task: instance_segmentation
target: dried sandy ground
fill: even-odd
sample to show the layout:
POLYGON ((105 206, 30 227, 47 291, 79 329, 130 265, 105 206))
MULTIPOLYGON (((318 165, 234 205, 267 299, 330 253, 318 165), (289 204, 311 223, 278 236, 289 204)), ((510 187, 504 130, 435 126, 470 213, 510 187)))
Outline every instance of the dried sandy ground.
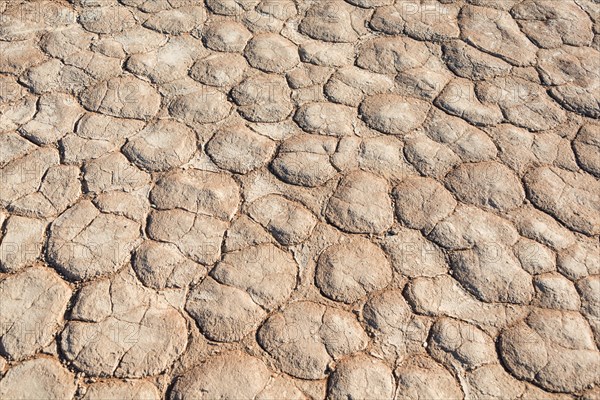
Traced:
POLYGON ((597 0, 13 0, 0 2, 0 399, 117 399, 262 399, 600 399, 600 361, 600 6, 597 0))

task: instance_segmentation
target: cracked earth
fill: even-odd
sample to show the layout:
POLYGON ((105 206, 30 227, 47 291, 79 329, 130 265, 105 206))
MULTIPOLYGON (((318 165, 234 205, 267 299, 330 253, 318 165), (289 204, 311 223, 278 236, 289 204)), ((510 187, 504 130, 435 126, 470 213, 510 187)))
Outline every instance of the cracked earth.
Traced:
POLYGON ((0 11, 0 399, 159 400, 428 399, 600 399, 600 4, 595 0, 3 0, 0 11))

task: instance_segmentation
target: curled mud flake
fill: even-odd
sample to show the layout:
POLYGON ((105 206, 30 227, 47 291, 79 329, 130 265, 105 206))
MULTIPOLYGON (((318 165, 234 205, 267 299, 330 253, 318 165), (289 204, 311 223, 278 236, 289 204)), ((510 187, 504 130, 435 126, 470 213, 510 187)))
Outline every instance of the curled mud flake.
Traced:
POLYGON ((588 174, 568 171, 563 169, 551 167, 540 167, 529 172, 524 179, 529 199, 538 207, 550 214, 567 226, 572 229, 588 235, 598 235, 600 231, 600 183, 588 174))
POLYGON ((380 292, 370 297, 363 307, 363 315, 367 330, 371 336, 375 351, 385 360, 395 364, 411 355, 425 352, 423 344, 427 339, 431 323, 427 317, 417 316, 412 314, 410 307, 404 298, 401 290, 393 289, 380 292))
POLYGON ((328 384, 328 398, 333 399, 364 398, 391 399, 393 396, 395 384, 391 369, 381 361, 375 358, 364 355, 357 355, 345 359, 336 366, 336 369, 329 379, 328 384))
POLYGON ((290 99, 291 91, 283 77, 277 75, 267 74, 259 74, 248 78, 241 82, 238 86, 234 87, 231 93, 232 98, 238 106, 238 111, 241 116, 251 122, 266 123, 271 123, 284 121, 293 111, 293 106, 290 99))
POLYGON ((266 316, 266 312, 256 303, 248 293, 241 289, 219 283, 211 278, 206 278, 203 282, 192 290, 189 295, 185 306, 187 311, 196 322, 200 330, 208 339, 221 342, 232 342, 239 341, 255 329, 266 316))
POLYGON ((147 53, 135 54, 127 59, 126 68, 137 76, 145 77, 154 83, 163 84, 171 82, 180 79, 185 78, 196 56, 200 52, 198 48, 200 41, 188 37, 174 37, 166 45, 154 51, 147 53))
POLYGON ((337 301, 352 303, 374 291, 382 289, 392 280, 392 270, 382 250, 368 241, 360 239, 351 239, 345 243, 331 246, 321 254, 318 261, 315 279, 317 287, 319 287, 325 296, 337 301))
POLYGON ((398 73, 423 66, 427 61, 431 55, 426 45, 422 42, 408 38, 398 37, 379 37, 368 41, 361 45, 356 61, 356 65, 360 67, 376 73, 387 74, 391 74, 398 73))
POLYGON ((455 208, 457 203, 451 193, 435 180, 430 178, 415 177, 403 180, 399 185, 394 188, 392 195, 395 201, 396 216, 401 221, 406 224, 409 228, 418 229, 428 232, 440 221, 452 213, 455 208))
POLYGON ((252 35, 242 24, 231 21, 219 21, 211 24, 205 30, 204 37, 203 37, 205 45, 212 50, 224 52, 242 52, 252 35))
POLYGON ((169 120, 160 120, 157 122, 149 125, 145 128, 137 135, 131 138, 123 148, 123 153, 139 167, 151 171, 165 171, 182 165, 190 160, 196 150, 196 138, 194 132, 182 124, 169 120))
POLYGON ((600 177, 600 126, 589 124, 582 127, 579 132, 573 143, 573 147, 578 161, 583 169, 597 177, 600 177))
POLYGON ((420 126, 424 121, 430 106, 421 100, 413 99, 409 99, 394 95, 378 95, 369 97, 362 102, 359 110, 367 125, 383 133, 395 135, 406 135, 420 126))
POLYGON ((395 370, 395 374, 398 378, 395 400, 441 398, 454 400, 463 398, 463 394, 459 385, 450 372, 432 359, 427 356, 416 356, 406 360, 395 370))
POLYGON ((450 70, 460 77, 478 81, 494 78, 498 76, 505 76, 509 74, 512 68, 510 64, 503 60, 481 51, 461 40, 455 40, 443 44, 443 59, 450 70))
POLYGON ((239 204, 239 189, 236 183, 230 175, 223 173, 218 173, 191 169, 186 170, 178 170, 166 175, 158 181, 150 193, 150 201, 160 210, 170 210, 181 209, 192 213, 196 213, 225 220, 230 220, 236 212, 239 204))
POLYGON ((544 389, 552 391, 567 392, 582 390, 592 384, 597 383, 598 377, 593 371, 597 369, 600 361, 590 328, 584 318, 578 312, 540 309, 533 311, 525 320, 503 332, 499 342, 500 355, 508 369, 519 378, 530 380, 544 389))
POLYGON ((73 281, 86 280, 116 272, 130 257, 130 252, 140 235, 140 224, 127 218, 117 215, 100 213, 94 205, 88 200, 83 200, 59 216, 52 224, 49 231, 47 255, 50 262, 57 270, 73 281))
POLYGON ((44 54, 35 44, 33 39, 18 41, 4 41, 0 40, 0 54, 4 54, 0 61, 0 73, 14 74, 16 75, 20 74, 32 66, 36 65, 44 60, 44 54))
POLYGON ((21 128, 22 135, 39 145, 50 144, 55 142, 63 137, 68 133, 73 131, 76 122, 80 117, 84 110, 79 105, 73 97, 65 94, 48 94, 42 96, 38 102, 38 111, 33 119, 21 128))
POLYGON ((80 293, 74 306, 82 312, 81 318, 91 311, 93 316, 97 310, 89 306, 109 299, 110 305, 104 310, 102 319, 73 319, 67 322, 60 339, 59 346, 66 359, 78 370, 92 376, 113 376, 119 378, 139 378, 159 374, 166 370, 185 349, 187 342, 187 332, 186 321, 180 312, 161 295, 142 286, 131 269, 125 268, 109 280, 98 280, 90 283, 86 290, 80 293), (79 306, 80 303, 88 306, 79 306))
POLYGON ((190 76, 194 79, 201 83, 212 86, 225 87, 230 87, 240 83, 244 76, 245 71, 248 67, 247 62, 243 56, 235 54, 214 54, 196 61, 190 70, 190 76))
POLYGON ((251 204, 249 210, 249 214, 252 218, 263 226, 277 241, 283 245, 293 245, 298 244, 306 240, 311 234, 317 222, 317 220, 311 212, 302 205, 278 195, 268 195, 258 199, 251 204))
POLYGON ((37 219, 18 216, 15 215, 10 217, 4 226, 4 233, 0 240, 0 269, 5 272, 15 272, 33 263, 41 254, 46 226, 44 221, 37 219))
POLYGON ((309 103, 299 107, 294 117, 294 119, 302 129, 310 133, 332 136, 345 136, 352 135, 354 131, 354 126, 355 112, 352 108, 327 102, 309 103))
POLYGON ((144 26, 162 33, 172 34, 177 35, 192 31, 196 28, 202 25, 205 21, 207 16, 204 7, 198 6, 193 7, 185 7, 174 9, 161 11, 153 15, 144 22, 144 26))
POLYGON ((139 79, 131 77, 124 77, 120 78, 113 78, 107 81, 99 83, 87 89, 82 93, 81 98, 82 103, 87 109, 115 117, 128 118, 147 120, 155 116, 159 109, 161 104, 161 98, 157 91, 149 84, 139 79))
POLYGON ((80 24, 87 30, 91 32, 106 34, 117 33, 135 25, 135 21, 133 13, 126 7, 118 6, 110 6, 106 7, 86 7, 80 15, 79 20, 80 24))
POLYGON ((446 181, 449 188, 456 195, 458 199, 466 203, 470 203, 488 209, 506 211, 513 209, 521 205, 525 197, 525 192, 517 176, 508 168, 502 164, 495 162, 484 162, 482 163, 462 164, 446 176, 446 181))
POLYGON ((500 58, 515 66, 526 66, 535 64, 535 55, 537 49, 521 31, 518 25, 506 11, 483 7, 469 5, 462 8, 458 21, 461 31, 461 37, 468 43, 485 52, 500 58))
POLYGON ((206 4, 211 11, 216 14, 220 15, 233 16, 237 16, 245 11, 247 11, 254 7, 258 4, 260 0, 207 0, 206 4))
POLYGON ((255 132, 243 125, 224 127, 217 131, 214 136, 210 139, 205 148, 207 153, 214 163, 224 169, 237 173, 244 174, 257 169, 265 165, 270 160, 276 149, 276 144, 270 139, 255 132))
POLYGON ((449 146, 445 144, 436 142, 421 132, 417 132, 406 137, 405 140, 404 154, 407 160, 411 164, 423 175, 440 180, 446 175, 455 167, 462 163, 459 156, 451 150, 449 146))
POLYGON ((175 98, 168 108, 171 116, 189 125, 215 123, 223 120, 229 116, 232 106, 227 100, 226 95, 212 87, 208 86, 198 85, 198 87, 193 88, 189 93, 180 95, 175 98))
POLYGON ((280 35, 274 34, 266 33, 256 35, 249 41, 244 51, 246 58, 251 66, 267 72, 283 73, 293 68, 300 62, 297 45, 280 35))
POLYGON ((565 1, 555 6, 545 0, 527 0, 512 8, 511 13, 523 31, 533 43, 544 48, 556 48, 564 44, 576 46, 589 46, 593 38, 592 22, 587 13, 573 1, 565 1))
POLYGON ((160 395, 158 389, 153 384, 148 381, 142 380, 132 380, 128 381, 114 380, 109 380, 90 384, 86 389, 85 394, 83 397, 84 400, 99 400, 111 398, 131 399, 136 398, 141 398, 149 400, 160 400, 160 395))
POLYGON ((444 252, 436 245, 428 240, 418 231, 410 229, 393 227, 394 234, 391 236, 386 236, 381 242, 382 247, 390 258, 394 270, 403 275, 411 278, 421 276, 433 277, 442 274, 447 273, 448 267, 444 252))
POLYGON ((198 281, 206 275, 206 269, 201 265, 193 262, 182 255, 178 250, 176 246, 170 244, 150 241, 146 241, 135 250, 135 254, 133 260, 133 267, 137 276, 144 285, 148 287, 160 290, 167 288, 185 288, 191 283, 198 281))
POLYGON ((150 175, 129 162, 127 158, 119 151, 114 153, 110 153, 86 163, 83 169, 83 176, 84 186, 87 191, 97 193, 118 190, 127 192, 131 192, 146 186, 150 183, 150 175))
POLYGON ((366 335, 352 314, 311 302, 302 301, 292 303, 283 310, 270 316, 258 331, 258 342, 274 359, 277 366, 290 375, 304 379, 321 379, 326 377, 329 363, 336 358, 364 349, 367 343, 366 335))
POLYGON ((176 379, 172 392, 173 399, 188 400, 196 399, 200 396, 215 399, 245 399, 256 398, 270 380, 270 373, 265 364, 259 359, 238 351, 228 351, 208 358, 201 364, 189 370, 183 375, 176 379))
POLYGON ((39 266, 35 266, 23 270, 13 275, 8 275, 0 281, 0 298, 3 308, 0 327, 0 352, 14 360, 22 360, 33 355, 49 344, 60 329, 63 315, 72 292, 70 287, 54 272, 50 269, 39 266))
POLYGON ((74 375, 70 371, 63 367, 59 361, 52 358, 41 356, 41 357, 28 360, 9 369, 9 370, 0 381, 0 395, 4 398, 20 399, 21 398, 52 398, 71 399, 75 394, 77 388, 74 375))
POLYGON ((270 165, 273 171, 279 178, 285 182, 300 186, 313 187, 320 186, 335 176, 337 171, 332 164, 330 158, 336 149, 337 140, 329 137, 313 135, 297 135, 285 141, 279 146, 277 155, 270 165))
POLYGON ((248 247, 238 252, 227 253, 222 260, 211 272, 211 277, 224 284, 237 287, 246 291, 256 303, 268 309, 272 309, 281 304, 288 299, 296 285, 298 266, 291 254, 283 251, 270 243, 258 246, 248 247))
POLYGON ((506 120, 514 125, 533 131, 542 131, 555 128, 566 120, 566 114, 546 93, 542 86, 520 78, 512 77, 502 77, 489 81, 484 81, 476 85, 476 95, 482 102, 497 105, 501 110, 506 120))
POLYGON ((387 5, 377 8, 370 21, 370 26, 374 29, 390 35, 397 35, 404 32, 415 39, 431 41, 439 41, 446 40, 458 37, 460 32, 457 21, 457 16, 460 10, 459 6, 442 1, 434 0, 404 0, 396 2, 394 5, 387 5))
POLYGON ((325 215, 330 222, 341 229, 354 233, 380 233, 389 228, 393 222, 393 211, 387 183, 383 178, 370 173, 359 171, 354 171, 343 177, 327 205, 325 215))
POLYGON ((471 370, 483 365, 496 363, 496 356, 495 345, 492 338, 480 329, 470 324, 452 319, 448 318, 440 318, 433 325, 431 331, 428 344, 428 350, 432 357, 450 369, 457 368, 465 370, 471 370))
POLYGON ((496 158, 497 154, 497 149, 494 143, 485 132, 467 123, 463 120, 446 114, 434 109, 423 126, 423 129, 430 138, 440 143, 445 144, 465 162, 475 162, 492 160, 496 158))
POLYGON ((457 116, 474 125, 481 126, 485 126, 496 125, 503 121, 504 117, 499 106, 483 100, 475 90, 475 84, 471 80, 460 78, 456 78, 446 85, 440 94, 436 99, 434 104, 451 115, 457 116))
POLYGON ((221 245, 228 223, 216 217, 198 214, 178 209, 160 210, 154 211, 149 215, 147 228, 149 237, 155 240, 175 244, 180 252, 194 261, 206 265, 211 265, 219 259, 221 252, 221 245))
POLYGON ((314 39, 329 42, 346 42, 350 43, 358 40, 358 33, 353 29, 352 19, 353 7, 347 3, 340 0, 335 0, 329 2, 317 3, 310 8, 300 23, 299 28, 301 32, 314 39))

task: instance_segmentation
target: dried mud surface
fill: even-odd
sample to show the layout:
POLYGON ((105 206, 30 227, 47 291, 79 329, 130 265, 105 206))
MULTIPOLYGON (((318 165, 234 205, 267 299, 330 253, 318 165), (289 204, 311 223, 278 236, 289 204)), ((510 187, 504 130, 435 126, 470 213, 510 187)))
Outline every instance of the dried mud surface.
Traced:
POLYGON ((418 399, 600 399, 600 339, 600 4, 595 0, 0 0, 0 399, 173 399, 418 399))

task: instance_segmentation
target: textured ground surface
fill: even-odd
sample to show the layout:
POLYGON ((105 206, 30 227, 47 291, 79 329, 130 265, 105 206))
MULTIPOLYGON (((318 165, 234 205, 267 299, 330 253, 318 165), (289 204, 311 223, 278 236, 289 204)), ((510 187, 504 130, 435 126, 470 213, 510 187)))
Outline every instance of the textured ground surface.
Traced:
POLYGON ((600 5, 592 0, 90 0, 10 1, 0 1, 0 398, 5 399, 420 399, 600 399, 600 266, 600 5))

